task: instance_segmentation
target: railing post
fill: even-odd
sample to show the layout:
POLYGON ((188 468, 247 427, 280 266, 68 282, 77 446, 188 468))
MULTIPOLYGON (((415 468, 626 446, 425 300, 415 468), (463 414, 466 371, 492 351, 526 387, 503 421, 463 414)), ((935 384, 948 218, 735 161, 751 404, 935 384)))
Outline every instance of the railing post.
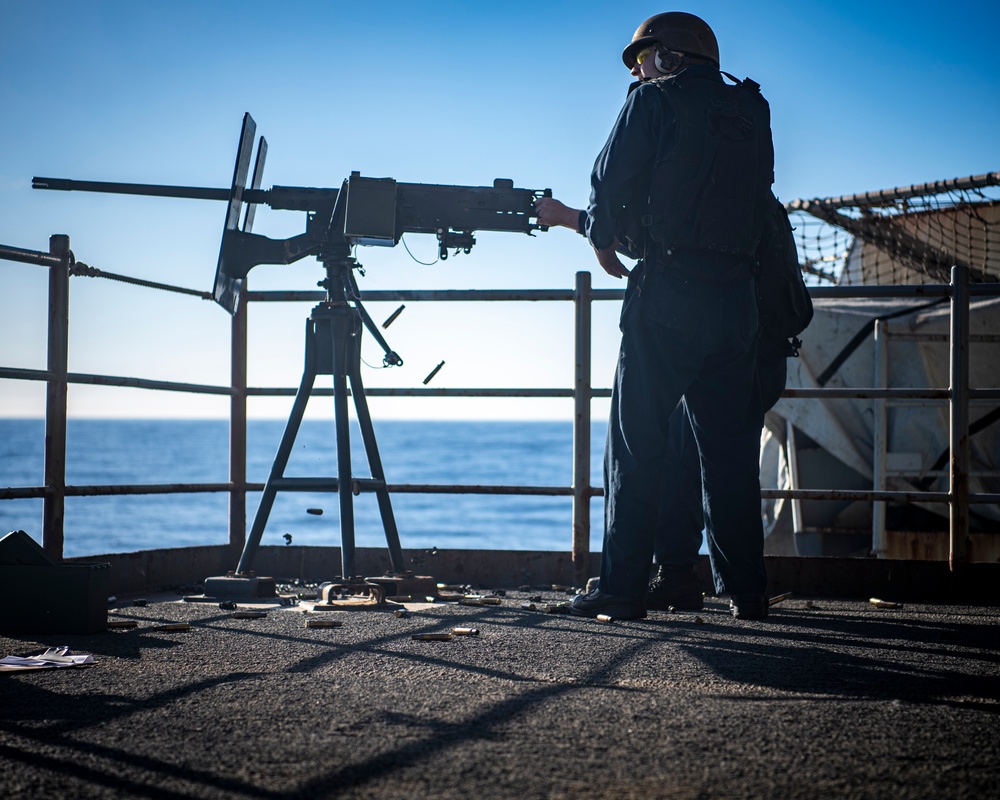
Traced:
POLYGON ((591 370, 592 316, 591 273, 587 271, 577 271, 574 296, 575 318, 575 355, 573 453, 573 494, 572 511, 573 521, 572 562, 575 585, 582 586, 587 582, 590 557, 590 506, 591 496, 590 473, 591 423, 591 370))
POLYGON ((246 542, 247 448, 247 380, 248 302, 246 280, 244 280, 238 300, 237 309, 231 321, 231 383, 229 453, 229 481, 231 486, 229 494, 228 540, 230 548, 236 553, 243 551, 246 542))
POLYGON ((969 435, 969 272, 966 266, 955 265, 951 271, 950 385, 950 493, 951 497, 950 520, 949 564, 953 570, 955 562, 966 561, 969 529, 969 476, 970 460, 969 435))
MULTIPOLYGON (((786 455, 789 477, 789 486, 795 492, 800 489, 800 485, 797 458, 797 445, 794 425, 790 419, 786 421, 786 455)), ((792 519, 793 537, 800 533, 804 532, 804 521, 801 504, 801 500, 793 497, 790 502, 792 519)))
POLYGON ((71 258, 69 237, 65 235, 52 235, 49 242, 50 253, 60 258, 59 264, 50 266, 49 287, 47 370, 51 373, 47 383, 44 459, 44 476, 46 492, 43 503, 43 547, 51 557, 61 560, 63 556, 65 497, 66 482, 65 475, 66 448, 69 303, 69 267, 71 258))
MULTIPOLYGON (((885 491, 887 486, 886 473, 887 449, 887 400, 883 398, 873 399, 873 420, 874 436, 873 459, 873 487, 875 491, 885 491)), ((888 387, 888 321, 877 319, 874 334, 874 388, 884 389, 888 387)), ((873 501, 872 539, 872 552, 876 558, 886 558, 888 551, 886 529, 886 503, 882 501, 873 501)))

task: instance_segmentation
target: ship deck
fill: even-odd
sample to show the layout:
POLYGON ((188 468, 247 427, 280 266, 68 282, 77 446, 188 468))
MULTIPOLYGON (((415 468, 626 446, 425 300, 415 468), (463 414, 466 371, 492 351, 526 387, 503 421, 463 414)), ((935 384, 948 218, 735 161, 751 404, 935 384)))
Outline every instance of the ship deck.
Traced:
POLYGON ((722 601, 709 597, 702 613, 652 612, 648 620, 606 623, 521 608, 531 594, 559 602, 564 593, 508 590, 500 605, 480 607, 443 603, 413 605, 404 619, 382 609, 304 614, 303 608, 258 602, 266 617, 237 620, 213 603, 184 603, 177 595, 153 595, 143 608, 121 598, 108 619, 137 622, 138 628, 85 635, 0 637, 0 655, 36 653, 54 644, 95 656, 94 666, 0 674, 0 784, 5 798, 439 798, 898 798, 993 797, 1000 782, 1000 631, 997 608, 909 603, 898 609, 877 609, 864 600, 788 598, 763 622, 733 620, 722 601), (457 626, 477 628, 480 634, 441 641, 414 641, 413 634, 448 631, 457 626), (307 618, 341 619, 341 628, 306 628, 307 618), (159 625, 188 622, 188 631, 155 630, 159 625))

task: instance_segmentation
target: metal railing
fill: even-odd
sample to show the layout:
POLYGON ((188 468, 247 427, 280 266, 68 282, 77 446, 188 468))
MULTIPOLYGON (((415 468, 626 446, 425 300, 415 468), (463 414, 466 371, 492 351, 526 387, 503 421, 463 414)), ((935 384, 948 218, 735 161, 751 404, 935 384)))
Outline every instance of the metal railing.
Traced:
MULTIPOLYGON (((0 378, 47 382, 44 464, 44 486, 0 488, 0 499, 43 497, 43 548, 54 557, 62 558, 65 497, 70 496, 220 492, 229 492, 229 544, 236 552, 246 544, 246 492, 262 490, 263 484, 246 482, 247 397, 295 395, 295 388, 252 388, 247 385, 248 302, 242 302, 232 320, 230 386, 216 386, 68 372, 69 279, 74 261, 67 236, 52 236, 48 253, 0 246, 0 258, 50 267, 47 370, 0 367, 0 378), (230 396, 229 483, 181 484, 68 486, 65 480, 67 389, 69 384, 91 384, 230 396)), ((890 399, 945 401, 949 404, 950 483, 948 492, 885 491, 884 470, 876 461, 877 473, 873 490, 762 489, 762 498, 798 501, 819 499, 873 502, 876 509, 886 502, 938 502, 950 505, 949 559, 952 563, 966 559, 970 503, 1000 504, 1000 494, 969 494, 969 402, 1000 399, 1000 389, 969 388, 969 302, 972 295, 1000 296, 1000 284, 969 284, 967 268, 953 267, 950 284, 914 286, 814 287, 809 290, 814 298, 851 298, 950 297, 951 368, 949 389, 831 388, 786 388, 784 398, 871 399, 880 402, 890 399)), ((389 484, 390 493, 452 493, 572 496, 572 556, 576 578, 585 579, 590 549, 590 500, 604 491, 591 485, 591 400, 610 396, 612 390, 592 387, 591 360, 592 302, 622 299, 623 290, 592 289, 590 272, 577 272, 574 290, 489 290, 371 291, 364 294, 365 301, 443 301, 574 302, 575 312, 575 367, 573 388, 471 389, 454 388, 366 389, 369 396, 574 398, 572 486, 550 486, 389 484)), ((277 291, 249 292, 244 295, 249 302, 322 301, 323 292, 277 291)), ((332 394, 332 390, 315 389, 314 395, 332 394)))

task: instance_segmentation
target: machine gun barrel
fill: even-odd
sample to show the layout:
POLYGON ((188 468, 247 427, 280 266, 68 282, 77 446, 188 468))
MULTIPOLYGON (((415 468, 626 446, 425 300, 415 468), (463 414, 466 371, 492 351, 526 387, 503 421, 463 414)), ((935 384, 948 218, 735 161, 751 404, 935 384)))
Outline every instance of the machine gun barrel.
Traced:
POLYGON ((198 187, 187 187, 164 185, 140 184, 76 180, 55 178, 32 177, 32 188, 68 191, 79 191, 120 194, 229 201, 230 190, 198 187))
MULTIPOLYGON (((93 181, 86 181, 58 178, 32 177, 32 188, 65 191, 84 191, 89 192, 194 199, 214 200, 226 202, 230 200, 231 190, 217 188, 93 181)), ((312 211, 323 205, 332 206, 336 201, 339 189, 273 186, 271 190, 245 188, 242 193, 243 202, 266 205, 279 210, 312 211)))

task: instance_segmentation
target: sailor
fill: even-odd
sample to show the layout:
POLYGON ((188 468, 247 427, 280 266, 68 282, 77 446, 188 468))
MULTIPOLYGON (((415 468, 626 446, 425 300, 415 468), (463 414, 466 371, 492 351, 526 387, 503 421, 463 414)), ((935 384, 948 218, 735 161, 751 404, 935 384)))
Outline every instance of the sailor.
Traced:
MULTIPOLYGON (((679 402, 693 432, 700 462, 706 533, 710 543, 717 593, 729 595, 734 616, 759 619, 767 614, 758 460, 763 409, 756 370, 757 312, 753 275, 754 256, 774 175, 768 104, 751 81, 727 83, 721 73, 717 40, 709 25, 693 14, 671 12, 653 16, 641 25, 622 54, 625 64, 637 79, 592 172, 590 205, 575 221, 586 234, 604 271, 628 279, 620 322, 622 336, 613 389, 604 467, 605 527, 599 587, 573 599, 570 610, 576 615, 632 619, 646 617, 646 594, 659 508, 660 485, 670 446, 671 416, 679 402), (621 263, 619 252, 639 260, 631 272, 621 263)), ((572 223, 573 211, 557 201, 538 201, 536 206, 541 224, 572 223)))

